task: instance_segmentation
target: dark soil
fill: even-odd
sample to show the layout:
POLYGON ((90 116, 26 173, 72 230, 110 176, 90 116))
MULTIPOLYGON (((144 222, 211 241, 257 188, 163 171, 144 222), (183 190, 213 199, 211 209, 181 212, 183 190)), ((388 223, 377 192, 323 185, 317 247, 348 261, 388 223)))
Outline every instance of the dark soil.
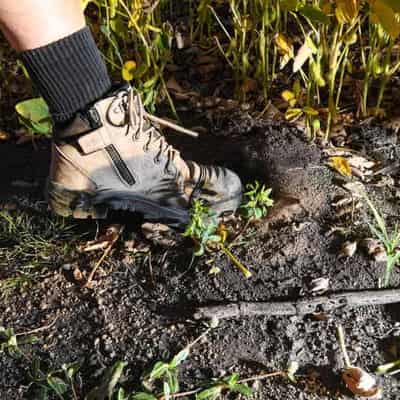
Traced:
MULTIPOLYGON (((105 367, 120 359, 130 362, 122 384, 129 389, 138 389, 141 373, 156 360, 169 358, 204 331, 206 327, 190 318, 194 306, 221 304, 240 301, 261 301, 295 299, 310 295, 309 282, 318 277, 330 278, 330 292, 376 288, 386 264, 376 262, 361 249, 351 258, 341 255, 340 248, 345 240, 372 237, 365 228, 366 207, 352 215, 339 216, 331 203, 347 193, 341 188, 343 179, 326 167, 324 155, 317 145, 308 144, 295 129, 271 123, 244 119, 229 125, 222 134, 206 136, 197 143, 187 139, 174 139, 187 157, 206 162, 217 162, 234 168, 246 182, 256 178, 272 187, 277 206, 268 218, 247 231, 232 250, 254 274, 246 281, 222 254, 200 258, 188 272, 192 248, 184 241, 173 247, 163 247, 150 242, 151 256, 126 257, 122 241, 145 242, 134 223, 129 225, 111 257, 96 278, 97 286, 93 289, 84 289, 72 278, 72 270, 79 264, 81 271, 90 271, 101 254, 80 256, 76 254, 54 258, 54 264, 44 266, 31 285, 4 296, 0 304, 0 326, 13 327, 18 333, 49 324, 57 317, 54 325, 38 335, 40 342, 22 348, 31 356, 38 355, 49 364, 60 367, 63 363, 83 359, 84 365, 79 375, 87 388, 94 387, 105 367), (215 276, 208 273, 211 266, 218 266, 222 271, 215 276), (346 236, 331 232, 339 225, 346 230, 346 236), (149 262, 153 270, 154 288, 150 279, 149 262)), ((212 378, 238 372, 244 377, 285 369, 290 361, 300 362, 300 377, 297 385, 282 378, 273 378, 256 385, 254 399, 342 399, 351 397, 341 382, 340 373, 343 363, 336 339, 336 324, 341 322, 346 332, 348 348, 353 364, 371 371, 384 362, 399 358, 400 314, 397 305, 352 309, 340 309, 330 315, 282 317, 253 317, 221 321, 219 326, 194 348, 190 358, 183 364, 181 375, 182 389, 188 389, 212 378)), ((29 145, 19 146, 9 143, 0 144, 2 204, 12 201, 29 212, 47 213, 41 192, 47 172, 48 142, 39 142, 37 152, 29 145)), ((354 148, 370 156, 371 150, 383 166, 392 165, 400 150, 398 137, 377 127, 354 130, 354 148), (368 144, 386 137, 390 139, 379 146, 368 144)), ((0 354, 0 399, 7 400, 32 398, 27 374, 29 363, 0 354)), ((400 171, 394 167, 390 172, 394 185, 367 184, 368 191, 390 223, 398 219, 400 208, 398 193, 400 171)), ((382 380, 385 399, 399 399, 400 381, 394 376, 382 380)), ((89 240, 95 236, 96 224, 88 222, 74 228, 76 234, 88 231, 89 240)), ((8 265, 3 278, 18 274, 22 265, 8 265)), ((399 287, 400 277, 397 270, 392 277, 392 286, 399 287)))

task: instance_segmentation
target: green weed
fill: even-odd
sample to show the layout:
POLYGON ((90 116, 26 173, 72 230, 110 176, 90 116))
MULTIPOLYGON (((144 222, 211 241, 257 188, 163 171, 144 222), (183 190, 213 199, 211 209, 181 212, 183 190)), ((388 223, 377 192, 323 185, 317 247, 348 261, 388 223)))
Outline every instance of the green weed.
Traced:
POLYGON ((0 354, 3 353, 9 354, 8 355, 13 358, 19 358, 23 357, 23 353, 20 346, 28 344, 32 344, 36 342, 37 338, 32 335, 26 335, 22 337, 18 338, 13 329, 9 328, 0 327, 0 354))
POLYGON ((260 185, 259 181, 255 181, 255 183, 251 183, 246 185, 247 190, 244 194, 245 200, 244 204, 241 204, 240 211, 243 216, 248 219, 260 219, 266 216, 268 212, 268 208, 273 206, 274 202, 270 196, 273 189, 267 189, 265 185, 260 185))
POLYGON ((384 276, 380 281, 379 286, 385 287, 389 286, 392 273, 395 267, 400 264, 400 231, 397 225, 392 232, 388 232, 385 220, 379 212, 368 196, 364 195, 364 198, 372 213, 375 220, 375 225, 369 224, 371 232, 377 237, 384 247, 385 249, 387 259, 386 264, 386 270, 384 276))
POLYGON ((246 278, 250 278, 252 274, 225 245, 228 234, 225 225, 218 223, 218 219, 209 207, 205 206, 201 200, 195 200, 191 212, 191 219, 184 233, 184 236, 189 237, 194 241, 195 245, 194 256, 202 256, 207 250, 208 252, 221 250, 237 268, 243 273, 246 278))

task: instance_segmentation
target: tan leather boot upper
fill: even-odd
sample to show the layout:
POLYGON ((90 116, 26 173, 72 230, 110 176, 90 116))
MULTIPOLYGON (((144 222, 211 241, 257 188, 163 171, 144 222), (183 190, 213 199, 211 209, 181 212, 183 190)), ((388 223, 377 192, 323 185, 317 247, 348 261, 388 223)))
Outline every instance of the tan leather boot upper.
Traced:
POLYGON ((177 150, 169 145, 145 112, 139 96, 134 94, 133 89, 122 89, 116 93, 98 101, 84 114, 79 114, 69 126, 56 132, 50 173, 49 202, 54 211, 60 214, 82 217, 86 214, 98 217, 105 213, 107 208, 126 209, 143 213, 149 219, 174 220, 175 214, 180 215, 177 219, 187 220, 189 207, 194 198, 200 198, 208 202, 217 213, 236 210, 240 203, 242 187, 239 179, 232 171, 219 167, 208 167, 184 161, 177 150), (174 214, 170 219, 168 212, 174 214))

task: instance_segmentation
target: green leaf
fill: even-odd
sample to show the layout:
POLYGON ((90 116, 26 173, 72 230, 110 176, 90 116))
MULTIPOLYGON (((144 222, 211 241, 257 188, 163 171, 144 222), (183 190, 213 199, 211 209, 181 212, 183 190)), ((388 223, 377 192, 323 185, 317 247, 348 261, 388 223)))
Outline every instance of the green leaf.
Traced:
POLYGON ((387 5, 383 0, 379 1, 377 0, 371 4, 371 10, 376 16, 379 22, 385 31, 390 35, 393 40, 399 36, 400 32, 400 23, 397 18, 392 8, 387 5))
POLYGON ((252 389, 246 385, 244 384, 235 384, 231 389, 232 391, 237 392, 247 397, 251 396, 253 393, 252 389))
POLYGON ((400 360, 399 360, 392 362, 378 366, 378 367, 375 372, 376 374, 381 375, 387 374, 387 373, 396 368, 400 367, 400 360))
POLYGON ((222 391, 222 386, 218 385, 204 390, 197 394, 196 396, 196 400, 204 400, 210 398, 215 397, 220 395, 222 391))
POLYGON ((171 396, 171 389, 168 383, 169 382, 164 381, 163 384, 164 400, 170 400, 171 396))
POLYGON ((49 376, 47 379, 47 383, 52 390, 58 395, 61 396, 67 392, 68 388, 68 386, 61 378, 49 376))
POLYGON ((186 347, 173 357, 172 361, 170 362, 169 367, 172 369, 174 369, 187 359, 190 353, 190 349, 187 347, 186 347))
POLYGON ((130 400, 157 400, 157 398, 153 395, 149 393, 144 392, 141 392, 137 393, 132 396, 131 396, 130 400))
POLYGON ((239 374, 235 373, 225 379, 227 383, 230 387, 236 385, 238 380, 239 380, 239 374))
POLYGON ((118 361, 110 368, 106 372, 102 380, 103 382, 101 385, 93 389, 88 395, 86 400, 103 400, 107 398, 111 399, 114 392, 115 388, 119 381, 122 375, 124 369, 127 365, 127 362, 118 361))
POLYGON ((400 13, 400 1, 398 0, 379 0, 387 6, 393 9, 394 12, 399 13, 400 13))
POLYGON ((63 363, 62 368, 68 378, 71 379, 73 378, 80 368, 81 366, 81 362, 75 362, 73 363, 68 364, 64 364, 63 363))
POLYGON ((176 373, 169 373, 168 376, 168 382, 170 387, 171 393, 177 393, 179 390, 179 382, 176 373))
POLYGON ((281 8, 286 11, 295 11, 297 8, 299 4, 299 0, 281 0, 281 8))
POLYGON ((169 369, 169 365, 167 363, 160 361, 154 365, 149 375, 149 378, 152 379, 152 380, 161 378, 168 370, 169 369))
POLYGON ((129 399, 126 394, 123 388, 120 388, 118 391, 117 396, 117 400, 129 400, 129 399))
POLYGON ((300 9, 299 12, 304 16, 314 23, 329 24, 330 20, 328 16, 323 13, 321 9, 315 6, 306 5, 300 9))
POLYGON ((52 124, 49 109, 46 103, 43 98, 35 98, 27 100, 21 102, 16 105, 15 108, 19 116, 20 122, 28 128, 31 132, 46 135, 50 135, 52 128, 52 124))

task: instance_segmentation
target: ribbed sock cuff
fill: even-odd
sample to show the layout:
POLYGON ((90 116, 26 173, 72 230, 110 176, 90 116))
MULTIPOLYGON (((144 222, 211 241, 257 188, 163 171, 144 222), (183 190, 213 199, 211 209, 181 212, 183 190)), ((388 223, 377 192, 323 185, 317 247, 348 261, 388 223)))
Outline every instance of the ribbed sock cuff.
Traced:
POLYGON ((77 111, 100 98, 111 88, 111 82, 104 62, 88 27, 86 27, 64 38, 45 46, 20 53, 20 57, 39 92, 47 103, 55 123, 62 123, 72 118, 77 111))

